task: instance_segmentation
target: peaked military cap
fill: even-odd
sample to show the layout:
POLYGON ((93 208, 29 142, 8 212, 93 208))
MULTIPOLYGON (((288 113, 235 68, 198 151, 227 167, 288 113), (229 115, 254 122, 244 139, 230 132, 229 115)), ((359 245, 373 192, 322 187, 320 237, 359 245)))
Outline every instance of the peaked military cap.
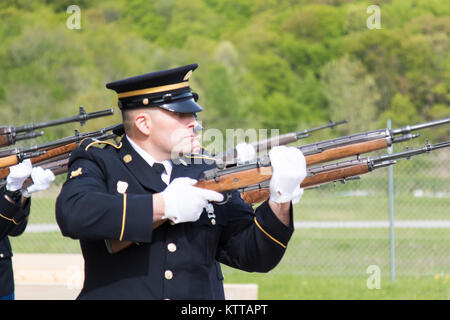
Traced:
POLYGON ((170 111, 182 113, 195 113, 203 110, 196 102, 199 96, 189 88, 189 79, 193 71, 199 66, 196 64, 191 64, 182 67, 154 72, 120 80, 106 84, 106 87, 115 91, 118 95, 118 105, 121 110, 125 110, 146 107, 159 107, 170 111))

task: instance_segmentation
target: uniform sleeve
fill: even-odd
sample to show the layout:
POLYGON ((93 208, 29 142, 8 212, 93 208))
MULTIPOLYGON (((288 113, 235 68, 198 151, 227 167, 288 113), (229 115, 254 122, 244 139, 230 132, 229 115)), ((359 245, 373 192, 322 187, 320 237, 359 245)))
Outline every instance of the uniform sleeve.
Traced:
POLYGON ((28 221, 28 217, 30 212, 30 204, 32 200, 28 199, 23 208, 20 204, 14 204, 8 201, 4 196, 5 188, 0 189, 0 239, 6 236, 17 236, 23 233, 26 227, 28 221))
POLYGON ((233 193, 232 202, 227 206, 225 214, 227 222, 221 237, 217 254, 218 261, 232 267, 251 272, 267 272, 274 268, 280 261, 284 254, 288 243, 293 233, 292 204, 290 208, 291 226, 284 225, 275 215, 271 209, 267 201, 260 205, 255 211, 241 199, 238 193, 233 193))
POLYGON ((110 194, 107 187, 107 174, 99 158, 88 153, 92 151, 85 151, 79 148, 74 151, 71 157, 67 180, 63 186, 56 202, 56 219, 63 235, 76 239, 89 240, 112 239, 126 240, 136 242, 151 242, 153 214, 152 196, 148 194, 143 195, 133 194, 110 194), (142 214, 143 210, 149 214, 142 214))

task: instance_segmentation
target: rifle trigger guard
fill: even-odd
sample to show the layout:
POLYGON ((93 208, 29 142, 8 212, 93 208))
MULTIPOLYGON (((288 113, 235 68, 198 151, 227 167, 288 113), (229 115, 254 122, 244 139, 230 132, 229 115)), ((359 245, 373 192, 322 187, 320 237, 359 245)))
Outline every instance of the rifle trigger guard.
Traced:
POLYGON ((226 191, 226 196, 224 200, 220 202, 215 202, 215 204, 220 205, 226 204, 231 198, 232 196, 232 194, 229 190, 227 193, 226 191))

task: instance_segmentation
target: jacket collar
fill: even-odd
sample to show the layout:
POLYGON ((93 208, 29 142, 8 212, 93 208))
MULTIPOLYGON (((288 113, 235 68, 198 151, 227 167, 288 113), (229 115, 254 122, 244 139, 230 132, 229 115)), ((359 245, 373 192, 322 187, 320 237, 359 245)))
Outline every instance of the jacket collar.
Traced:
POLYGON ((119 151, 119 155, 122 161, 141 184, 146 188, 151 190, 155 192, 160 192, 164 190, 167 186, 161 179, 161 174, 155 170, 137 153, 131 145, 126 137, 124 136, 121 141, 122 143, 122 147, 119 151))
MULTIPOLYGON (((161 179, 161 175, 152 168, 133 148, 125 136, 122 139, 122 146, 119 150, 119 155, 122 161, 129 169, 139 182, 146 188, 154 191, 155 192, 162 192, 167 186, 161 179)), ((170 182, 179 177, 188 177, 196 180, 200 179, 204 170, 214 167, 214 165, 209 165, 204 163, 198 164, 191 159, 186 159, 188 164, 184 164, 177 161, 172 163, 172 170, 170 178, 170 182), (188 163, 192 160, 192 164, 188 163)))

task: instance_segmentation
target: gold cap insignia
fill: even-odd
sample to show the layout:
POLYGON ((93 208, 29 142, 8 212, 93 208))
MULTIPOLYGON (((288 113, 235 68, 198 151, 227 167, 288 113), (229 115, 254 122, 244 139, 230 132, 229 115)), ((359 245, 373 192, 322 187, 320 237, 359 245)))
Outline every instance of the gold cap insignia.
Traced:
POLYGON ((128 163, 132 161, 132 156, 130 154, 126 154, 123 158, 123 161, 126 163, 128 163))
POLYGON ((78 176, 82 174, 82 168, 80 167, 77 169, 72 171, 70 175, 70 179, 71 179, 78 176))
POLYGON ((121 194, 124 194, 126 191, 128 187, 128 183, 124 181, 118 181, 117 184, 117 192, 121 194))

